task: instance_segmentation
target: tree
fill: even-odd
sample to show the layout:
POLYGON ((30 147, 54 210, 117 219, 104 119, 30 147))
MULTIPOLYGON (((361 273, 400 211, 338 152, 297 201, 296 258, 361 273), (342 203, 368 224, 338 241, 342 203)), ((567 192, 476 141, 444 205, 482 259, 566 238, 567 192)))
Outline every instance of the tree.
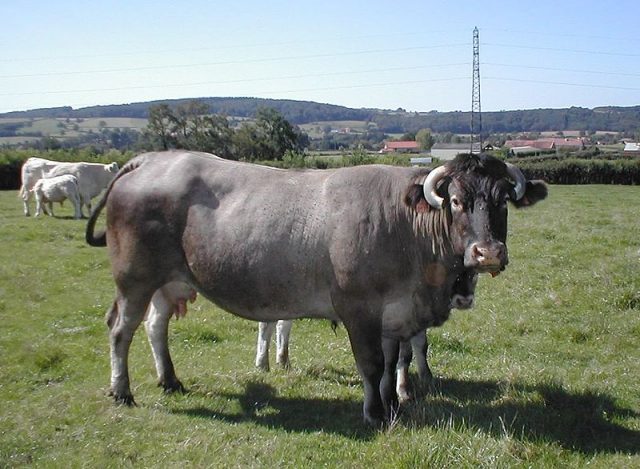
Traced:
POLYGON ((435 138, 434 138, 430 129, 420 129, 417 133, 415 138, 419 145, 421 149, 427 151, 431 149, 435 142, 435 138))
POLYGON ((281 160, 287 151, 300 151, 309 144, 308 136, 297 128, 292 126, 277 110, 270 108, 262 108, 257 111, 255 123, 244 123, 236 132, 234 136, 234 143, 238 157, 245 159, 281 160))
POLYGON ((158 146, 163 150, 167 150, 175 139, 173 138, 172 131, 175 124, 176 118, 170 108, 167 104, 152 105, 148 109, 148 118, 147 131, 151 137, 152 143, 154 147, 158 146))
POLYGON ((259 157, 270 160, 280 160, 287 150, 295 151, 299 150, 298 143, 298 137, 294 129, 281 113, 274 109, 270 108, 262 108, 257 111, 256 118, 256 126, 260 139, 259 146, 261 155, 259 157))
POLYGON ((209 106, 197 100, 192 100, 184 104, 178 105, 174 113, 170 119, 173 127, 172 129, 176 137, 178 147, 182 148, 195 150, 200 148, 193 148, 197 140, 202 140, 203 127, 204 127, 203 119, 209 114, 209 106))
POLYGON ((195 129, 193 140, 196 149, 213 153, 223 158, 231 159, 235 159, 232 151, 233 139, 233 132, 226 117, 219 115, 208 115, 206 116, 198 116, 193 124, 195 129))
POLYGON ((255 125, 248 123, 243 123, 236 131, 233 136, 233 145, 235 149, 235 159, 243 159, 252 160, 260 158, 260 149, 258 143, 260 137, 259 136, 255 125))

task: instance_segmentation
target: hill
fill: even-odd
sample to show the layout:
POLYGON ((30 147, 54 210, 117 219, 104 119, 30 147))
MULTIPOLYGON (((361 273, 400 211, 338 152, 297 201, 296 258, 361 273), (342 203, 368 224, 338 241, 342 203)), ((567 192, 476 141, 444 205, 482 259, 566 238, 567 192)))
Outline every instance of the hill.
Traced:
MULTIPOLYGON (((208 105, 211 113, 243 118, 253 117, 259 107, 268 107, 276 109, 290 122, 297 125, 314 124, 330 121, 348 121, 372 124, 380 131, 387 133, 415 132, 422 128, 430 128, 433 132, 462 134, 469 133, 470 113, 458 111, 448 112, 407 112, 401 109, 394 110, 374 109, 356 109, 330 104, 282 99, 269 99, 241 97, 210 97, 141 102, 137 103, 87 107, 76 109, 65 107, 38 109, 0 114, 0 137, 10 137, 27 133, 20 130, 24 122, 39 119, 102 119, 111 127, 107 119, 146 119, 149 106, 163 103, 174 107, 195 99, 208 105)), ((541 132, 575 130, 587 133, 604 132, 620 132, 632 135, 640 130, 640 106, 625 107, 600 107, 592 109, 577 107, 558 109, 542 109, 490 112, 482 113, 483 132, 487 134, 525 132, 541 132)), ((139 127, 140 121, 136 121, 135 129, 139 127)), ((41 135, 52 135, 43 131, 41 135)))

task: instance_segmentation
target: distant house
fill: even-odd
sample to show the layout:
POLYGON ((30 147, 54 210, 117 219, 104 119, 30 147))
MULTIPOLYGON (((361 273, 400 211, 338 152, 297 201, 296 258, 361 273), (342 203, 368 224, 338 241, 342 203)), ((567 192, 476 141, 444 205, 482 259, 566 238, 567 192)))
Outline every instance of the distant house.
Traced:
POLYGON ((504 146, 510 149, 529 147, 535 149, 548 151, 551 150, 569 149, 576 150, 581 150, 585 148, 585 144, 583 138, 575 138, 556 137, 552 138, 547 138, 531 140, 519 139, 505 141, 504 146))
POLYGON ((451 160, 455 158, 458 154, 469 153, 471 149, 470 143, 462 144, 455 144, 435 143, 431 149, 431 156, 440 160, 451 160))
POLYGON ((554 144, 557 149, 583 150, 585 148, 585 144, 584 139, 580 138, 553 138, 554 144))
POLYGON ((626 156, 640 156, 640 143, 636 142, 625 142, 625 145, 623 151, 623 155, 626 156))
POLYGON ((519 139, 514 140, 508 140, 504 142, 504 147, 511 149, 518 148, 527 148, 535 150, 551 150, 555 149, 555 144, 553 139, 541 139, 533 140, 519 139))
POLYGON ((383 153, 394 152, 404 153, 419 152, 420 148, 418 142, 414 141, 385 141, 383 149, 379 152, 383 153))
POLYGON ((531 146, 514 146, 509 149, 510 154, 515 155, 533 154, 541 152, 542 150, 538 148, 531 146))

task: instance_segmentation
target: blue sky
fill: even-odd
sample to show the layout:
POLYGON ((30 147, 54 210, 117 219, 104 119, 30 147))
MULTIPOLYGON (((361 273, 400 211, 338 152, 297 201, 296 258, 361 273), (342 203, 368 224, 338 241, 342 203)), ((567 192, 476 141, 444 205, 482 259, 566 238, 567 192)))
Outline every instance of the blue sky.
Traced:
POLYGON ((358 108, 406 109, 410 111, 467 111, 471 108, 472 34, 475 25, 480 29, 481 108, 485 111, 579 106, 591 108, 604 105, 631 106, 640 104, 640 2, 624 0, 615 2, 539 1, 535 2, 491 1, 313 1, 149 1, 24 1, 1 1, 0 55, 0 112, 67 105, 79 107, 163 99, 214 96, 246 96, 316 101, 358 108))

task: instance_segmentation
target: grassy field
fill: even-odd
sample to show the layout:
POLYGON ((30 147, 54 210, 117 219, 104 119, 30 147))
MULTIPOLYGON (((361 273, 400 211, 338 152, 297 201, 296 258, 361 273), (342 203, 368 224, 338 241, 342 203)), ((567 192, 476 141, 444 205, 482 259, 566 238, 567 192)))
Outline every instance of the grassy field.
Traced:
MULTIPOLYGON (((18 135, 40 132, 42 136, 49 136, 60 138, 77 137, 90 132, 97 132, 103 128, 112 129, 129 129, 140 131, 146 127, 147 123, 147 119, 137 118, 123 118, 88 118, 80 119, 72 118, 68 119, 64 118, 37 118, 33 119, 25 118, 0 118, 0 125, 19 123, 23 125, 17 130, 18 135)), ((26 136, 0 137, 0 144, 16 144, 22 142, 38 140, 41 137, 32 137, 26 136)))
POLYGON ((103 317, 114 291, 105 250, 84 245, 84 222, 71 219, 71 206, 56 210, 60 218, 24 218, 16 192, 0 192, 0 467, 321 467, 555 467, 640 468, 640 187, 586 186, 552 186, 549 199, 529 210, 511 211, 509 241, 511 265, 496 279, 483 275, 477 287, 477 306, 469 312, 455 312, 445 326, 430 331, 430 362, 437 378, 431 389, 421 388, 416 401, 406 407, 397 424, 383 431, 369 430, 361 422, 362 389, 343 328, 334 334, 326 321, 300 320, 294 326, 292 340, 292 369, 262 373, 253 368, 256 324, 233 317, 199 298, 186 318, 171 324, 170 339, 177 372, 190 393, 165 396, 157 387, 150 351, 142 331, 135 337, 130 360, 133 390, 139 407, 116 407, 106 395, 109 378, 108 342, 103 317))

